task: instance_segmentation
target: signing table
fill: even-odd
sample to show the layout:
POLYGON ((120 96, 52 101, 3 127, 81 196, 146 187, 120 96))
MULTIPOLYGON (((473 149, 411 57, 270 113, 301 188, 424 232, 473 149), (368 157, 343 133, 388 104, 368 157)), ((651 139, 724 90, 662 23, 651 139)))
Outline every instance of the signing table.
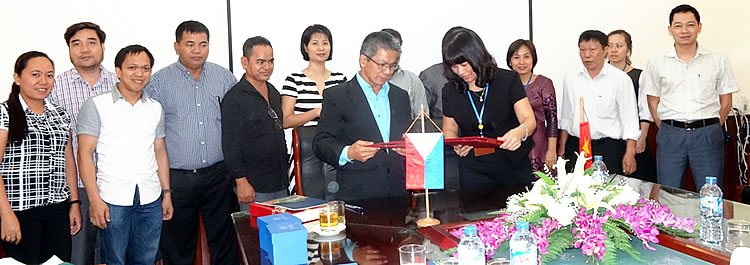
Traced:
MULTIPOLYGON (((308 234, 309 256, 320 257, 321 264, 345 264, 355 262, 366 265, 374 257, 382 255, 386 258, 389 264, 398 264, 398 247, 407 244, 424 244, 427 248, 428 258, 437 261, 448 258, 444 251, 456 246, 458 239, 452 236, 448 231, 480 220, 494 218, 493 212, 505 207, 505 201, 508 196, 527 190, 522 185, 482 194, 474 191, 430 191, 431 216, 440 220, 442 225, 425 228, 416 228, 416 221, 424 216, 424 194, 416 193, 409 196, 383 198, 346 202, 364 208, 364 213, 346 211, 346 230, 339 235, 322 237, 314 233, 308 234)), ((730 251, 726 250, 726 245, 711 247, 702 244, 696 239, 685 239, 662 234, 659 238, 660 244, 651 244, 657 251, 643 249, 640 240, 634 237, 632 244, 636 250, 641 251, 641 257, 650 264, 729 264, 730 251)), ((698 194, 691 192, 633 179, 627 179, 630 185, 645 198, 653 198, 672 209, 677 216, 694 218, 700 224, 700 216, 698 204, 698 194)), ((244 264, 261 264, 257 229, 252 228, 249 223, 249 213, 239 212, 232 215, 240 249, 240 254, 244 264)), ((725 242, 727 237, 727 221, 735 219, 750 219, 750 206, 725 200, 725 242)), ((582 255, 579 249, 568 249, 561 258, 550 264, 584 264, 588 258, 582 255)), ((619 264, 627 264, 636 263, 628 254, 618 253, 619 264)), ((510 256, 507 250, 499 250, 494 257, 501 258, 510 256)))

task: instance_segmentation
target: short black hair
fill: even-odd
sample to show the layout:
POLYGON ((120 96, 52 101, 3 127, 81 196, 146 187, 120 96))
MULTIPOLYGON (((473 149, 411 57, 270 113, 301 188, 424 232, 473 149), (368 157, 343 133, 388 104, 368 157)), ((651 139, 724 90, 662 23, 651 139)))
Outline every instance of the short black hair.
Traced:
POLYGON ((209 30, 205 25, 200 22, 192 20, 188 20, 190 21, 185 21, 179 24, 175 32, 176 42, 181 42, 184 31, 185 32, 197 34, 195 33, 205 33, 207 36, 207 41, 209 38, 209 30))
POLYGON ((94 23, 90 22, 79 22, 68 27, 64 35, 64 38, 66 42, 66 45, 70 46, 70 39, 77 33, 82 30, 86 29, 90 29, 95 31, 98 37, 101 44, 105 44, 104 43, 106 39, 105 31, 101 30, 100 26, 94 23))
POLYGON ((309 62, 309 55, 304 48, 309 44, 310 40, 314 34, 320 33, 325 35, 328 39, 330 47, 329 56, 327 60, 328 61, 332 60, 333 42, 331 33, 329 29, 323 25, 318 24, 314 24, 306 28, 303 33, 301 37, 300 50, 304 60, 309 62))
POLYGON ((608 46, 608 39, 607 35, 602 32, 598 30, 586 30, 579 36, 578 43, 576 44, 580 45, 583 42, 592 41, 590 40, 595 40, 601 44, 603 48, 608 46))
POLYGON ((511 59, 515 54, 521 47, 526 46, 530 51, 533 62, 532 63, 532 72, 537 63, 538 58, 535 46, 531 40, 518 39, 510 44, 507 54, 506 59, 507 66, 512 69, 511 63, 511 59))
POLYGON ((684 13, 689 12, 693 13, 697 22, 700 23, 700 17, 699 12, 695 8, 691 6, 686 4, 682 4, 672 9, 670 13, 669 20, 669 25, 671 25, 673 21, 674 15, 680 13, 684 13))
POLYGON ((243 56, 247 58, 249 58, 252 54, 252 48, 259 45, 264 46, 268 46, 272 48, 272 46, 269 40, 264 37, 260 36, 254 36, 256 37, 249 38, 244 42, 243 47, 243 56))
POLYGON ((468 62, 477 76, 475 83, 477 86, 482 87, 493 80, 497 65, 481 39, 475 32, 467 28, 460 28, 458 29, 451 29, 450 35, 445 37, 443 43, 442 52, 444 72, 444 76, 451 82, 461 91, 465 91, 469 88, 465 81, 450 69, 454 65, 468 62))
POLYGON ((122 65, 127 55, 136 55, 144 51, 149 58, 150 62, 150 66, 154 66, 154 57, 146 47, 136 44, 130 45, 123 48, 116 54, 114 63, 116 68, 121 68, 122 70, 122 65))
POLYGON ((398 40, 399 44, 403 45, 403 40, 400 33, 394 29, 390 28, 385 28, 380 31, 382 31, 388 33, 392 35, 398 40))

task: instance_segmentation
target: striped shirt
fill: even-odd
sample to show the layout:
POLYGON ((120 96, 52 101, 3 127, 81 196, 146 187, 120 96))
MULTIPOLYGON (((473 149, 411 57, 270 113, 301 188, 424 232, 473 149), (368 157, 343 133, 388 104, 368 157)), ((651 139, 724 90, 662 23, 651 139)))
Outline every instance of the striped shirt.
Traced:
MULTIPOLYGON (((35 114, 28 108, 23 99, 19 96, 21 105, 25 112, 28 129, 26 136, 20 143, 14 143, 8 142, 0 166, 0 172, 2 176, 8 200, 13 211, 21 211, 64 201, 68 198, 70 191, 66 183, 65 149, 68 142, 70 121, 63 109, 52 104, 45 100, 44 104, 45 108, 43 114, 35 114)), ((5 102, 0 105, 0 130, 9 131, 9 121, 8 106, 5 102)))
POLYGON ((198 82, 180 62, 176 62, 154 73, 145 90, 151 97, 161 103, 165 116, 165 141, 170 168, 189 170, 208 167, 223 160, 221 133, 221 117, 220 104, 225 94, 237 81, 233 74, 226 69, 216 64, 208 62, 204 63, 198 82))
MULTIPOLYGON (((299 114, 318 108, 322 108, 322 94, 318 92, 317 86, 316 82, 312 80, 303 73, 292 73, 291 75, 287 76, 282 87, 281 96, 288 96, 296 98, 294 113, 299 114)), ((341 73, 332 72, 328 79, 325 82, 325 89, 335 86, 347 80, 345 76, 341 73)), ((316 126, 318 123, 319 117, 317 117, 312 120, 304 124, 303 126, 316 126)))
MULTIPOLYGON (((119 79, 115 73, 107 71, 104 67, 100 65, 100 75, 98 80, 93 86, 84 80, 77 70, 73 68, 58 75, 55 79, 54 86, 48 98, 49 102, 58 106, 65 110, 70 118, 71 135, 77 136, 77 120, 80 107, 88 98, 99 95, 112 90, 119 79)), ((78 137, 72 137, 72 144, 76 164, 77 158, 78 137)), ((78 183, 78 187, 83 188, 83 184, 79 178, 78 183)))

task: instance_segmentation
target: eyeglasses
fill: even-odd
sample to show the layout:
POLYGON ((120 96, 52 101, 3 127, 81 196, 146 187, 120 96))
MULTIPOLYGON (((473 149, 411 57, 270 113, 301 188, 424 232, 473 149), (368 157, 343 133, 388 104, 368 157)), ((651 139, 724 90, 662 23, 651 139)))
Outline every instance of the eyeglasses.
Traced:
POLYGON ((386 63, 379 63, 372 59, 370 56, 366 55, 365 56, 369 59, 367 60, 371 61, 376 64, 379 70, 383 71, 387 69, 394 71, 395 71, 399 68, 399 64, 397 63, 388 64, 386 63))
POLYGON ((283 129, 282 127, 282 123, 277 114, 269 105, 268 107, 267 113, 274 121, 274 123, 277 129, 283 129))

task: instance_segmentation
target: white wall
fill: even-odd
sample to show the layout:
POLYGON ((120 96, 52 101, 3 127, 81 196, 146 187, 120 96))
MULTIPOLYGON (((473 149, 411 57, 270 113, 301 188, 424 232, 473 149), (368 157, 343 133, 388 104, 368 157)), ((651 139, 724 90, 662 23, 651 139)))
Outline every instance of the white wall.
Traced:
POLYGON ((64 38, 64 33, 68 26, 81 21, 90 21, 98 24, 107 34, 103 64, 106 69, 114 72, 114 57, 121 48, 131 44, 142 44, 153 53, 155 58, 155 71, 177 61, 173 46, 175 39, 175 28, 184 20, 199 20, 209 28, 211 49, 208 60, 228 67, 228 52, 226 8, 226 1, 213 1, 208 5, 208 1, 198 0, 165 1, 133 0, 122 1, 108 0, 99 0, 95 1, 75 0, 62 1, 52 0, 22 1, 24 0, 3 1, 0 11, 0 24, 5 26, 0 54, 0 101, 5 101, 11 88, 14 63, 18 56, 26 51, 35 50, 47 53, 55 63, 56 75, 72 68, 64 38))
POLYGON ((583 31, 591 29, 601 30, 606 34, 617 29, 624 29, 631 34, 633 41, 633 54, 631 58, 634 67, 644 69, 649 57, 672 46, 673 40, 667 31, 669 14, 672 8, 684 3, 690 4, 700 12, 702 25, 702 32, 697 39, 700 45, 723 52, 727 55, 741 90, 732 97, 738 107, 742 97, 750 98, 750 37, 746 28, 744 19, 750 11, 750 2, 738 0, 725 1, 691 0, 640 0, 618 1, 607 0, 601 1, 569 0, 564 1, 546 0, 533 0, 533 34, 539 60, 534 72, 551 78, 559 91, 562 87, 564 73, 581 65, 577 44, 578 37, 583 31))
POLYGON ((352 77, 359 69, 358 61, 361 44, 367 34, 386 28, 393 28, 400 32, 404 41, 400 63, 403 68, 417 74, 426 68, 441 61, 441 41, 446 31, 454 26, 463 26, 474 30, 483 40, 493 55, 503 62, 507 48, 511 42, 519 38, 529 39, 528 1, 522 0, 509 2, 469 0, 457 5, 456 1, 442 0, 379 0, 375 2, 356 2, 341 0, 331 0, 320 3, 301 0, 266 1, 267 6, 263 12, 256 12, 257 2, 251 1, 232 1, 232 9, 233 47, 235 74, 239 76, 244 72, 240 63, 242 45, 247 38, 259 35, 269 39, 274 49, 275 69, 270 82, 280 89, 286 76, 293 72, 299 72, 309 64, 302 59, 299 47, 301 35, 305 28, 313 24, 323 24, 331 30, 333 39, 333 60, 327 63, 327 69, 344 73, 348 77, 352 77), (470 17, 467 12, 480 6, 489 12, 480 12, 470 17))

